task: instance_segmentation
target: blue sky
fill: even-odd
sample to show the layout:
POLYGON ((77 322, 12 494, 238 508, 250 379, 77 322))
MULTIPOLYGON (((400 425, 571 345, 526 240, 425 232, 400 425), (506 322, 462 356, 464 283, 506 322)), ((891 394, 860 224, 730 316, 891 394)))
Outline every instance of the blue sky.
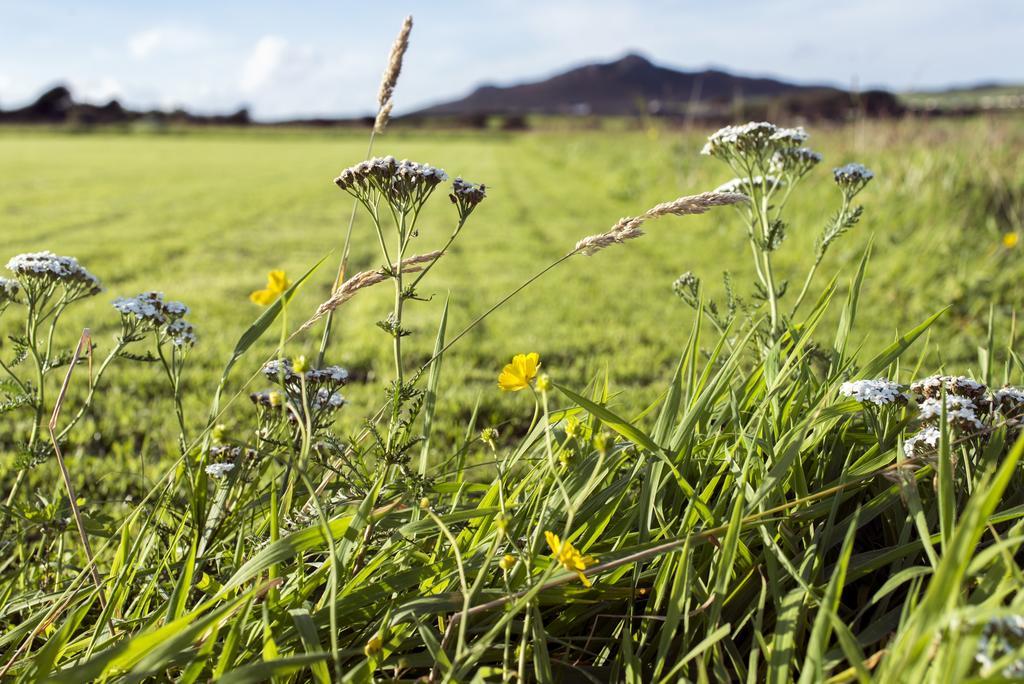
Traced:
POLYGON ((639 51, 658 63, 688 70, 715 65, 743 74, 771 75, 801 82, 913 89, 986 81, 1024 83, 1024 0, 865 0, 854 2, 811 0, 752 1, 502 0, 408 2, 176 0, 168 3, 0 0, 0 108, 25 103, 55 81, 69 83, 78 98, 97 101, 117 97, 130 106, 186 107, 203 112, 229 111, 244 103, 261 119, 370 112, 389 47, 405 13, 415 15, 412 41, 396 97, 396 112, 461 95, 484 82, 507 84, 542 77, 591 60, 608 60, 639 51))

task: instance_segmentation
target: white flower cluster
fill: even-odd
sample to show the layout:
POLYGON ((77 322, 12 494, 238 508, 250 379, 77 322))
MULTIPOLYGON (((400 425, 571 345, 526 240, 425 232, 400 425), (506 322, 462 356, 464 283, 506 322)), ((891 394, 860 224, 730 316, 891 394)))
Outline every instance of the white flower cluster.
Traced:
POLYGON ((809 136, 802 127, 792 128, 780 128, 771 123, 762 121, 724 127, 710 136, 702 149, 701 154, 727 159, 735 155, 743 157, 765 157, 768 153, 782 148, 800 146, 809 136))
POLYGON ((339 392, 333 392, 326 388, 319 388, 311 401, 313 410, 332 410, 340 408, 346 401, 343 395, 339 392))
POLYGON ((160 329, 171 341, 175 347, 193 346, 197 339, 193 326, 182 318, 191 311, 184 303, 177 301, 165 301, 162 292, 149 291, 130 298, 119 297, 113 301, 113 307, 121 313, 123 326, 128 330, 151 329, 160 329))
MULTIPOLYGON (((307 385, 316 385, 321 384, 339 387, 345 385, 350 377, 347 370, 339 366, 332 366, 316 369, 308 369, 304 374, 307 385)), ((292 361, 288 359, 274 359, 266 363, 262 370, 264 374, 268 379, 289 384, 299 384, 300 376, 294 369, 292 361)))
POLYGON ((850 397, 861 403, 870 403, 880 406, 898 403, 905 403, 906 399, 900 384, 884 378, 869 379, 845 382, 840 386, 840 393, 844 396, 850 397))
POLYGON ((834 179, 837 184, 843 192, 852 196, 858 192, 874 177, 874 173, 862 164, 856 163, 850 163, 843 166, 833 169, 834 179))
POLYGON ((196 343, 197 339, 193 326, 183 319, 178 319, 169 323, 166 328, 166 332, 174 346, 179 347, 188 347, 192 346, 196 343))
POLYGON ((937 447, 941 436, 941 432, 938 428, 931 426, 923 429, 909 438, 904 443, 904 452, 908 458, 912 458, 920 451, 919 446, 926 446, 933 450, 937 447))
POLYGON ((15 280, 0 277, 0 304, 13 301, 15 300, 20 290, 20 284, 15 280))
POLYGON ((990 619, 985 625, 975 653, 975 661, 984 668, 980 674, 985 677, 991 676, 996 662, 1004 659, 1014 653, 1016 657, 1003 667, 1001 673, 1007 680, 1020 681, 1024 676, 1024 659, 1020 656, 1024 642, 1024 616, 1014 615, 990 619))
POLYGON ((800 145, 808 139, 809 135, 802 126, 792 128, 779 128, 772 134, 771 139, 777 142, 791 147, 795 147, 800 145))
POLYGON ((206 466, 205 472, 212 477, 218 479, 226 477, 235 467, 234 463, 223 462, 221 463, 213 463, 206 466))
POLYGON ((49 251, 44 251, 18 255, 10 259, 6 265, 7 269, 11 271, 21 278, 41 280, 45 282, 59 282, 69 288, 77 289, 84 295, 98 294, 101 290, 99 279, 79 264, 78 260, 73 257, 56 255, 49 251))
POLYGON ((410 201, 422 201, 439 184, 449 178, 444 170, 424 163, 413 162, 405 159, 398 161, 391 155, 367 160, 342 171, 334 182, 340 188, 349 192, 357 197, 366 198, 367 191, 376 190, 382 193, 387 200, 399 204, 410 201))
POLYGON ((483 184, 476 184, 469 182, 457 177, 453 182, 452 192, 449 196, 451 202, 457 206, 461 218, 466 218, 476 206, 486 198, 486 186, 483 184))
POLYGON ((773 191, 779 187, 785 185, 785 181, 775 176, 768 175, 763 177, 759 175, 752 178, 735 178, 730 180, 716 188, 713 192, 722 193, 740 193, 748 195, 752 194, 754 189, 761 189, 767 192, 773 191))
MULTIPOLYGON (((984 425, 977 413, 978 408, 973 401, 968 398, 954 395, 946 395, 946 412, 947 422, 966 428, 982 429, 984 425)), ((919 418, 923 421, 932 421, 937 420, 941 417, 942 409, 942 400, 935 398, 925 398, 919 408, 919 418)))
POLYGON ((822 154, 807 147, 787 147, 779 150, 774 153, 771 160, 771 170, 776 173, 791 172, 797 176, 802 176, 823 160, 822 154))
POLYGON ((927 398, 935 398, 940 396, 944 387, 949 395, 963 396, 974 399, 979 399, 984 395, 987 388, 983 383, 964 376, 934 375, 911 383, 910 390, 927 398))

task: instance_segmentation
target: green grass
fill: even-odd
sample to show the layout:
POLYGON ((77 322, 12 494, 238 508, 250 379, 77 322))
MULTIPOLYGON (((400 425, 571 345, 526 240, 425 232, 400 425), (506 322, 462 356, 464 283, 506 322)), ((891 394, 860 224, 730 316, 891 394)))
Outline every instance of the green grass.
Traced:
MULTIPOLYGON (((154 288, 189 304, 201 339, 185 382, 195 390, 210 389, 240 332, 259 312, 246 298, 274 267, 296 275, 329 252, 333 255, 289 310, 294 322, 325 298, 340 250, 352 200, 329 182, 340 169, 364 157, 364 136, 301 131, 198 132, 166 136, 42 133, 21 131, 0 132, 0 210, 6 255, 43 249, 76 256, 101 279, 108 290, 69 319, 63 344, 73 345, 75 326, 92 327, 102 353, 118 323, 109 300, 154 288)), ((860 330, 868 351, 940 307, 953 303, 955 312, 940 323, 933 359, 970 363, 984 334, 989 300, 1004 314, 1021 301, 1020 252, 1001 248, 1001 234, 1022 230, 1024 167, 1024 126, 1019 121, 981 121, 885 124, 817 131, 811 142, 827 156, 791 206, 791 226, 778 277, 800 279, 822 225, 839 201, 827 168, 856 158, 876 170, 878 178, 860 199, 871 208, 865 220, 830 252, 819 274, 819 284, 856 262, 872 237, 876 248, 860 330)), ((572 246, 576 240, 661 201, 712 188, 729 178, 722 164, 696 154, 704 134, 652 129, 647 132, 541 132, 516 135, 400 132, 380 138, 375 151, 430 162, 489 186, 489 196, 454 249, 432 273, 429 303, 410 306, 413 357, 426 358, 442 303, 451 292, 450 330, 456 331, 532 273, 572 246)), ((654 399, 649 388, 666 380, 681 331, 688 328, 693 313, 671 295, 671 283, 682 271, 694 271, 718 295, 722 270, 731 270, 740 296, 750 295, 745 235, 732 211, 707 216, 663 220, 627 248, 567 263, 530 288, 458 344, 446 369, 448 385, 438 411, 446 435, 458 434, 479 398, 482 424, 500 424, 516 414, 516 402, 500 398, 493 379, 514 352, 539 351, 553 376, 575 383, 607 370, 630 412, 654 399)), ((167 408, 154 401, 157 373, 116 367, 110 372, 117 389, 102 398, 97 441, 86 452, 165 450, 172 437, 159 423, 167 408)), ((391 364, 387 339, 373 324, 388 312, 390 293, 382 286, 345 305, 329 360, 370 379, 386 375, 391 364)), ((417 249, 437 248, 447 237, 455 212, 437 201, 424 219, 417 249)), ((355 229, 353 268, 379 266, 372 229, 361 215, 355 229)), ((379 384, 351 385, 348 396, 358 408, 379 402, 379 384)), ((317 333, 296 340, 290 353, 315 352, 317 333)), ((252 366, 236 371, 238 381, 254 370, 252 366)))
MULTIPOLYGON (((32 421, 28 406, 4 414, 0 557, 0 678, 17 682, 594 681, 945 682, 1017 676, 1024 665, 1024 538, 1023 399, 989 394, 954 421, 950 403, 931 419, 911 400, 876 406, 847 398, 844 380, 885 377, 906 383, 940 369, 981 378, 991 389, 1024 379, 1012 313, 1020 308, 1019 249, 1003 239, 1022 230, 1022 128, 1019 121, 860 125, 823 132, 814 141, 832 162, 862 161, 879 175, 856 200, 868 206, 864 220, 830 250, 805 307, 771 327, 764 306, 744 312, 723 335, 672 294, 670 284, 683 269, 699 273, 716 296, 715 275, 728 268, 741 296, 750 299, 747 233, 732 208, 644 223, 645 236, 590 257, 574 256, 466 336, 391 412, 372 420, 391 375, 388 341, 374 325, 389 309, 387 284, 345 305, 329 360, 356 370, 340 431, 238 403, 211 439, 238 452, 218 452, 205 441, 208 407, 235 342, 246 340, 228 385, 228 399, 274 349, 278 303, 262 313, 246 300, 272 267, 297 275, 335 249, 287 309, 292 327, 326 295, 350 202, 327 179, 360 156, 361 139, 295 132, 203 132, 160 137, 8 132, 0 139, 0 164, 10 165, 0 201, 12 253, 46 248, 78 256, 109 290, 71 309, 51 359, 89 325, 105 355, 117 330, 109 299, 155 288, 190 304, 202 339, 186 370, 184 447, 178 449, 174 401, 158 366, 117 359, 61 460, 40 436, 38 464, 23 466, 15 447, 32 421), (502 396, 494 385, 498 369, 515 353, 537 350, 545 364, 529 390, 502 396), (941 424, 932 442, 905 440, 941 424), (221 477, 206 466, 226 461, 235 466, 221 477)), ((432 162, 489 185, 489 196, 428 282, 436 295, 429 303, 409 302, 407 361, 424 361, 477 314, 588 235, 666 199, 715 187, 724 179, 719 162, 698 157, 699 135, 666 131, 549 133, 502 137, 398 132, 377 149, 432 162), (451 302, 446 332, 436 335, 444 300, 451 302)), ((825 167, 802 186, 786 213, 790 237, 773 255, 777 278, 798 284, 838 195, 825 167)), ((417 252, 441 245, 455 214, 440 195, 421 219, 417 252)), ((368 225, 360 222, 354 267, 378 266, 368 225)), ((82 401, 89 375, 79 365, 62 424, 82 401)), ((36 416, 49 415, 63 368, 54 368, 36 416)), ((38 343, 16 371, 47 370, 50 361, 38 343)), ((9 335, 28 309, 18 304, 2 312, 9 335)), ((293 343, 286 353, 314 355, 316 334, 293 343)), ((944 392, 972 397, 969 383, 946 383, 944 392)))

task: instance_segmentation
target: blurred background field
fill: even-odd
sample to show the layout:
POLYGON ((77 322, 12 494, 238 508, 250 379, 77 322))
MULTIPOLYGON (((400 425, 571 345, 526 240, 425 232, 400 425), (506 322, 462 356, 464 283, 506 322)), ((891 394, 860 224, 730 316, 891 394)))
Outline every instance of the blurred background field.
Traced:
MULTIPOLYGON (((198 418, 240 333, 260 312, 247 295, 264 285, 267 270, 282 268, 294 279, 326 254, 328 259, 288 309, 294 325, 328 296, 353 201, 330 183, 339 170, 364 158, 367 134, 358 130, 189 128, 157 134, 0 127, 0 204, 3 256, 44 249, 75 256, 102 279, 106 292, 74 310, 74 328, 91 327, 101 354, 108 349, 118 321, 111 299, 155 288, 190 305, 200 338, 187 374, 191 415, 198 418)), ((927 359, 961 373, 975 366, 993 302, 997 333, 1005 337, 1022 302, 1020 233, 1024 228, 1024 120, 1010 115, 968 118, 883 120, 811 127, 811 144, 826 156, 794 201, 780 278, 800 279, 813 256, 813 243, 839 199, 829 168, 855 160, 870 166, 878 177, 859 199, 870 208, 864 221, 832 248, 817 276, 822 284, 837 273, 840 295, 870 241, 874 247, 855 335, 870 352, 944 306, 952 307, 931 332, 927 359)), ((570 249, 577 240, 664 200, 715 188, 730 177, 724 165, 698 154, 708 130, 633 123, 614 131, 580 130, 549 120, 527 132, 424 131, 397 126, 377 141, 375 152, 429 162, 467 179, 488 184, 488 196, 456 246, 433 271, 430 301, 409 306, 414 358, 427 359, 445 298, 451 290, 450 336, 530 275, 570 249)), ((590 258, 576 257, 543 278, 458 343, 447 358, 438 412, 445 441, 461 436, 476 403, 480 406, 477 428, 495 424, 511 434, 529 423, 529 402, 518 396, 502 396, 494 384, 499 369, 515 353, 537 350, 552 377, 576 386, 607 372, 623 413, 635 413, 658 398, 694 316, 672 292, 672 280, 687 270, 700 276, 713 296, 722 296, 721 273, 733 270, 737 294, 750 300, 745 236, 737 217, 725 209, 706 216, 662 219, 640 240, 590 258)), ((81 455, 128 454, 144 461, 174 450, 175 431, 156 368, 124 363, 110 370, 108 389, 92 412, 92 428, 78 430, 74 450, 81 455)), ((392 292, 384 285, 345 304, 327 361, 347 366, 358 380, 348 387, 349 422, 380 403, 390 362, 388 339, 373 323, 386 315, 392 292)), ((443 245, 456 218, 453 207, 434 201, 421 221, 419 252, 443 245)), ((371 227, 360 215, 356 225, 351 271, 380 266, 371 227)), ((251 358, 233 374, 230 391, 243 391, 224 421, 252 410, 244 393, 265 388, 261 378, 242 388, 257 366, 251 358)), ((8 414, 0 431, 0 449, 11 450, 27 427, 8 414)), ((290 344, 289 354, 315 355, 320 328, 290 344)), ((10 355, 10 317, 0 323, 5 358, 10 355)))

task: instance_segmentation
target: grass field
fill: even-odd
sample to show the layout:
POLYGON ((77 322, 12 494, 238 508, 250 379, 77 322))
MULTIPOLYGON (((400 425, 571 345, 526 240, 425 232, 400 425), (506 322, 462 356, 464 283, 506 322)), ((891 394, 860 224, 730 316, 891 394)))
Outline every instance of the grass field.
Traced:
MULTIPOLYGON (((271 367, 286 288, 268 291, 263 309, 248 301, 274 268, 297 277, 326 255, 324 263, 286 308, 291 330, 328 296, 353 200, 329 181, 364 155, 362 136, 304 131, 185 131, 154 135, 11 130, 0 131, 0 218, 9 255, 46 249, 76 256, 107 288, 98 297, 79 265, 50 256, 17 257, 0 286, 2 398, 0 405, 0 680, 23 682, 546 682, 924 682, 1014 680, 1024 674, 1024 438, 1024 364, 1017 350, 1024 198, 1024 121, 1005 119, 868 123, 811 132, 825 159, 775 213, 816 154, 799 148, 803 132, 762 123, 724 129, 707 141, 714 159, 698 155, 706 132, 663 129, 492 134, 395 130, 375 150, 430 162, 488 187, 461 235, 413 298, 408 269, 379 273, 381 283, 342 305, 328 361, 353 372, 313 366, 320 330, 289 342, 271 367), (63 414, 45 431, 79 330, 93 329, 98 354, 145 342, 160 358, 114 358, 110 372, 78 365, 63 414), (439 363, 431 357, 446 298, 448 341, 488 307, 567 252, 565 260, 457 342, 439 363), (827 221, 851 229, 830 246, 803 307, 789 310, 827 221), (179 308, 149 298, 110 304, 149 289, 188 303, 200 339, 193 352, 179 308), (673 282, 685 270, 702 278, 720 316, 694 316, 707 299, 673 282), (746 305, 724 323, 723 270, 746 305), (712 190, 729 177, 724 162, 742 170, 745 193, 712 190), (216 387, 237 340, 240 350, 222 402, 216 387), (757 179, 771 167, 785 177, 786 189, 757 179), (272 385, 253 407, 244 394, 272 385)), ((440 185, 421 216, 417 198, 439 181, 433 170, 381 161, 342 176, 367 205, 355 227, 352 270, 380 269, 373 208, 396 218, 378 226, 381 244, 404 245, 413 215, 419 236, 405 256, 441 246, 480 189, 440 185), (455 210, 443 195, 463 192, 455 210)))
MULTIPOLYGON (((76 256, 102 280, 107 291, 75 312, 74 323, 94 329, 101 353, 118 325, 110 300, 152 288, 190 304, 201 340, 185 382, 196 388, 211 388, 240 333, 260 312, 246 297, 274 267, 297 276, 326 254, 331 254, 289 311, 296 321, 325 299, 341 249, 352 200, 329 182, 340 169, 364 158, 365 136, 305 131, 196 131, 163 135, 66 134, 16 130, 0 131, 0 224, 6 256, 43 249, 76 256)), ((871 209, 863 223, 836 245, 818 273, 820 285, 856 262, 871 239, 874 249, 858 332, 869 351, 948 304, 954 307, 934 328, 941 341, 929 361, 950 362, 962 370, 976 361, 992 301, 1001 331, 1024 294, 1018 278, 1022 248, 1004 248, 1001 238, 1023 229, 1024 123, 1017 120, 983 120, 867 124, 812 132, 828 168, 858 158, 877 172, 877 180, 861 198, 871 209)), ((452 291, 450 330, 455 331, 582 237, 666 199, 713 188, 729 178, 723 166, 697 154, 706 131, 645 130, 500 134, 392 132, 378 140, 375 151, 424 160, 488 186, 490 195, 451 254, 433 272, 430 303, 411 305, 414 356, 427 358, 444 298, 452 291)), ((677 275, 691 270, 720 296, 722 270, 732 271, 739 296, 750 296, 744 233, 732 211, 710 216, 665 220, 625 249, 569 262, 542 279, 458 343, 445 370, 447 388, 438 410, 446 434, 460 434, 479 399, 481 426, 529 419, 495 389, 496 372, 514 352, 538 350, 555 376, 576 383, 607 371, 627 414, 655 400, 649 388, 666 380, 693 313, 670 292, 677 275)), ((168 407, 148 401, 159 375, 147 368, 115 369, 107 406, 131 407, 130 415, 98 407, 100 427, 85 454, 123 450, 162 453, 173 440, 173 429, 158 418, 168 407)), ((346 304, 329 358, 372 382, 350 385, 346 393, 356 405, 376 404, 381 396, 372 379, 390 364, 387 338, 372 324, 386 314, 390 295, 382 288, 346 304)), ((817 170, 794 201, 780 278, 800 278, 822 224, 839 202, 827 168, 817 170)), ((354 231, 353 270, 380 265, 372 230, 360 214, 354 231)), ((422 250, 445 241, 453 213, 436 202, 422 222, 422 250)), ((294 342, 289 353, 315 353, 319 330, 294 342)), ((240 368, 233 380, 242 381, 256 368, 240 368)), ((10 447, 15 431, 5 430, 0 442, 10 447)))

